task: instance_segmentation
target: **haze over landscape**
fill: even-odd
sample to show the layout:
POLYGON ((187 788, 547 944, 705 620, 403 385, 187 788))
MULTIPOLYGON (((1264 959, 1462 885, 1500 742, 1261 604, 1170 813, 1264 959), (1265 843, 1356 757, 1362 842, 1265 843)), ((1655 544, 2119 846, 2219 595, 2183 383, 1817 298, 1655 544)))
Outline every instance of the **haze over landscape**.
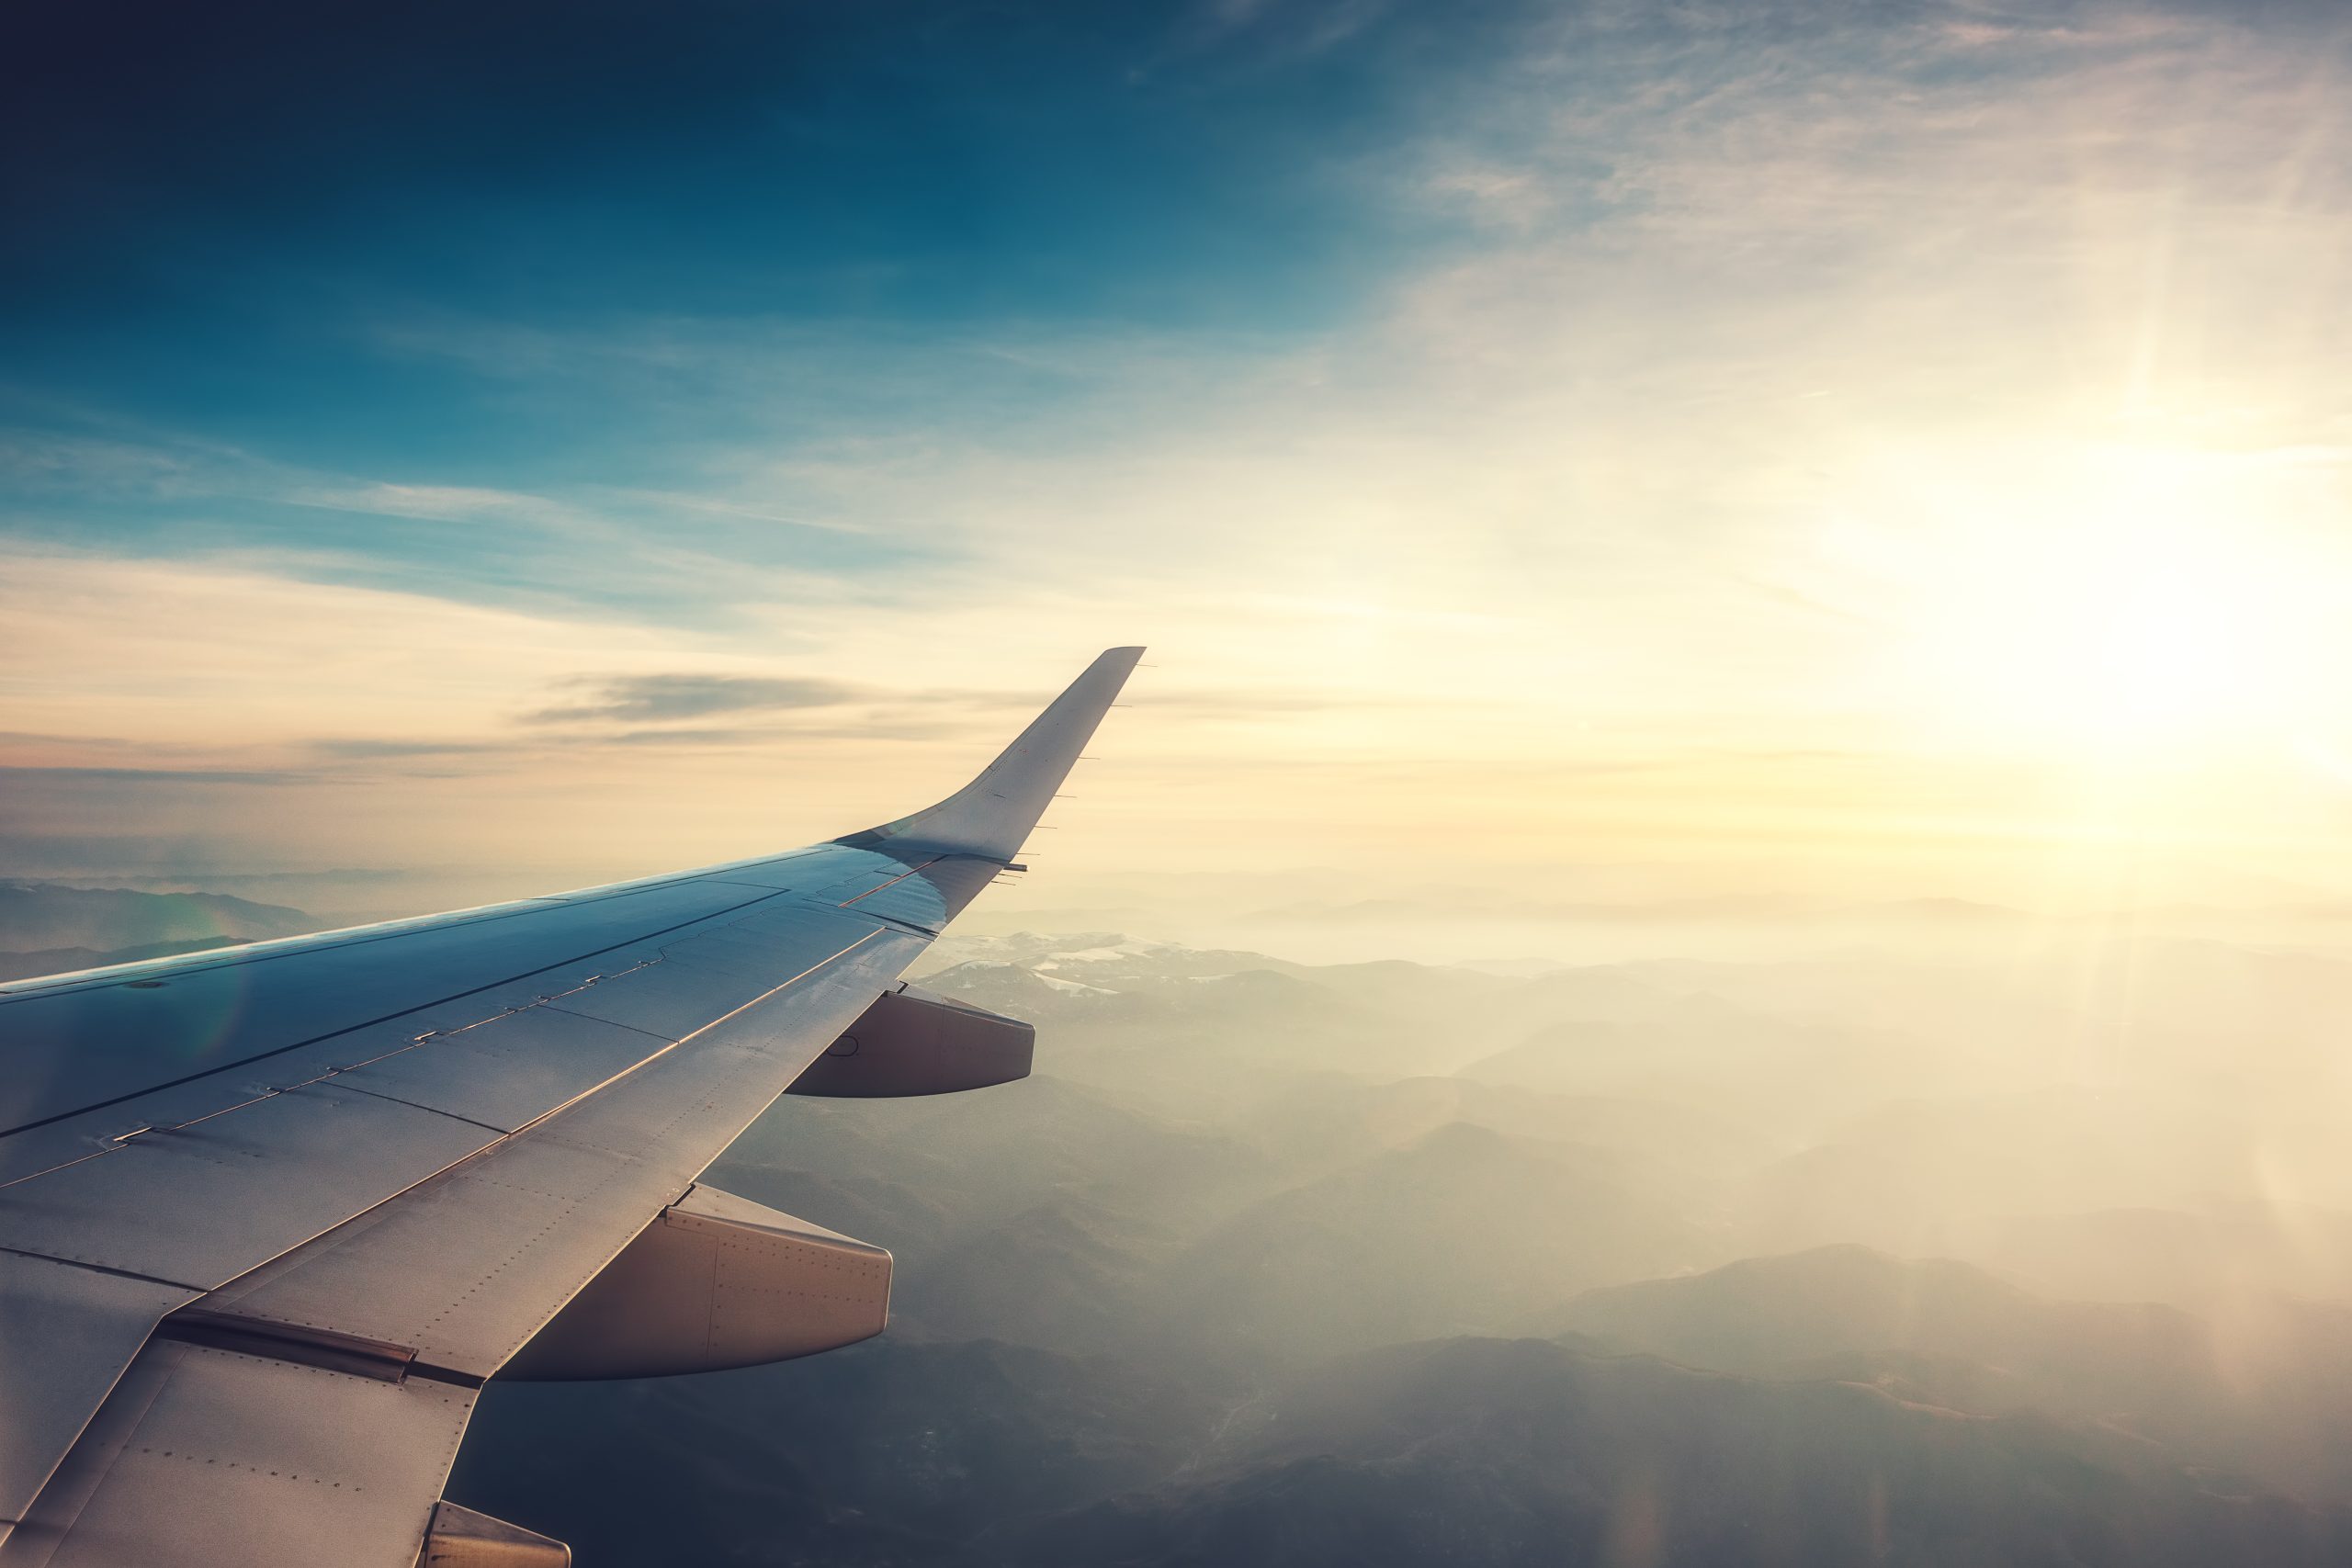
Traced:
MULTIPOLYGON (((709 1175, 723 1188, 892 1247, 899 1258, 890 1332, 847 1351, 749 1371, 624 1384, 492 1385, 462 1456, 452 1495, 571 1541, 583 1563, 1774 1562, 2324 1563, 2352 1551, 2352 1158, 2344 1152, 2341 1022, 2352 1007, 2352 960, 2339 951, 2091 930, 2041 946, 1991 911, 1880 911, 1874 937, 1839 922, 1817 949, 1771 957, 1314 964, 1104 932, 953 936, 933 951, 924 984, 1039 1025, 1039 1073, 1025 1082, 941 1100, 779 1102, 709 1175)), ((11 942, 108 957, 85 944, 216 923, 264 936, 301 924, 298 912, 221 898, 28 886, 0 899, 11 942)))
POLYGON ((1495 4, 1211 0, 1144 6, 423 4, 395 9, 49 7, 0 62, 0 979, 644 875, 832 837, 946 794, 1103 645, 1153 649, 1022 861, 930 953, 924 984, 1038 1024, 1035 1077, 938 1100, 778 1103, 711 1174, 725 1188, 895 1252, 894 1326, 881 1339, 794 1364, 637 1384, 492 1387, 451 1495, 617 1563, 2304 1564, 2352 1562, 2352 412, 2345 403, 2352 34, 2335 6, 2209 0, 1495 4))

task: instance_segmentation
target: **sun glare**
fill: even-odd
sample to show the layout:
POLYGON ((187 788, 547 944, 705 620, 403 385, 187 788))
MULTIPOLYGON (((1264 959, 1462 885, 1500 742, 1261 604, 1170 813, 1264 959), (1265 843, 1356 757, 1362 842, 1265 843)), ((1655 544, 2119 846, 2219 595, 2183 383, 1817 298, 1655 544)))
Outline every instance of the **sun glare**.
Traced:
POLYGON ((1925 705, 1963 726, 2065 750, 2191 752, 2253 740, 2285 740, 2312 717, 2329 637, 2312 586, 2322 574, 2290 547, 2290 535, 2232 512, 2206 485, 2161 483, 2178 468, 2148 461, 2134 479, 2071 513, 2010 525, 1977 524, 1915 573, 1914 643, 1925 705))
POLYGON ((2277 645, 2275 609, 2263 587, 2216 563, 2188 564, 2177 541, 2132 540, 2113 550, 2090 550, 2015 584, 2005 613, 1974 629, 1988 697, 2038 728, 2109 740, 2177 740, 2237 728, 2273 708, 2293 674, 2277 645))

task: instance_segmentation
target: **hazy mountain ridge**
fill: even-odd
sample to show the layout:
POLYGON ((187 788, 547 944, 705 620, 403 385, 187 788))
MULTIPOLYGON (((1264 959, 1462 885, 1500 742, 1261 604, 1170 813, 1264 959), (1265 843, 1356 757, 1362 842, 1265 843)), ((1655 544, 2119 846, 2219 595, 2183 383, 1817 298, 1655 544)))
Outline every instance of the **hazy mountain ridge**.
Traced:
POLYGON ((204 938, 145 944, 111 951, 79 947, 0 953, 0 980, 27 979, 161 958, 242 944, 245 938, 204 938))
POLYGON ((1624 1351, 1652 1354, 1695 1368, 1770 1379, 1866 1382, 1909 1401, 1985 1416, 2035 1411, 2129 1434, 2160 1446, 2183 1463, 2238 1471, 2272 1488, 2352 1505, 2352 1309, 2271 1300, 2258 1316, 2215 1322, 2165 1303, 2069 1301, 2043 1296, 1968 1264, 1948 1259, 1904 1260, 1849 1245, 1789 1256, 1744 1259, 1703 1274, 1608 1288, 1583 1295, 1541 1322, 1624 1351))
POLYGON ((28 978, 301 933, 317 929, 320 922, 301 910, 211 893, 156 893, 118 888, 88 888, 45 882, 0 882, 0 979, 28 978))
POLYGON ((218 894, 189 892, 156 893, 117 888, 85 888, 52 882, 0 882, 0 951, 32 952, 74 948, 107 952, 159 943, 227 940, 250 941, 298 934, 317 928, 313 918, 300 910, 218 894))
POLYGON ((1344 901, 1308 901, 1261 908, 1241 918, 1253 923, 1323 926, 1361 922, 1395 923, 1442 914, 1509 919, 1542 923, 1614 925, 1628 922, 1745 924, 1760 920, 1867 925, 1910 921, 1997 925, 2046 921, 2054 918, 2003 905, 1950 897, 1865 901, 1826 899, 1790 894, 1765 894, 1616 900, 1498 899, 1489 892, 1471 889, 1433 889, 1406 897, 1373 897, 1344 901))
POLYGON ((1272 1347, 1295 1356, 1475 1331, 1601 1280, 1645 1276, 1716 1259, 1722 1244, 1666 1205, 1612 1180, 1614 1161, 1574 1146, 1510 1137, 1487 1128, 1453 1122, 1402 1148, 1387 1150, 1254 1204, 1186 1250, 1170 1283, 1168 1304, 1179 1320, 1224 1338, 1272 1347), (1519 1222, 1507 1240, 1472 1217, 1503 1215, 1519 1222), (1400 1278, 1394 1261, 1400 1255, 1415 1260, 1409 1274, 1400 1278))
POLYGON ((2064 1565, 2341 1562, 2352 1550, 2352 1517, 2268 1496, 2214 1492, 2188 1470, 2143 1458, 2098 1435, 2030 1417, 1976 1418, 1905 1404, 1877 1390, 1830 1382, 1777 1384, 1697 1371, 1646 1359, 1598 1357, 1551 1342, 1465 1339, 1394 1347, 1329 1362, 1279 1393, 1256 1426, 1199 1475, 1100 1504, 1024 1532, 1016 1560, 1043 1563, 1251 1564, 1310 1561, 1396 1563, 1639 1562, 1680 1565, 1974 1562, 2064 1565))
POLYGON ((940 1345, 896 1336, 804 1361, 707 1377, 615 1384, 493 1385, 461 1454, 452 1493, 566 1531, 585 1562, 928 1564, 974 1561, 971 1540, 989 1527, 1145 1485, 1188 1464, 1226 1411, 1223 1397, 1119 1363, 985 1341, 940 1345))
POLYGON ((1269 1384, 1165 1378, 1121 1359, 1078 1358, 986 1342, 935 1345, 888 1339, 814 1360, 721 1377, 608 1386, 492 1387, 456 1480, 458 1495, 570 1533, 587 1561, 895 1564, 1275 1564, 1299 1562, 1775 1563, 2321 1564, 2352 1554, 2352 1519, 2200 1471, 2117 1433, 2031 1415, 1965 1416, 1853 1383, 1746 1379, 1546 1341, 1468 1338, 1395 1346, 1340 1358, 1269 1384))

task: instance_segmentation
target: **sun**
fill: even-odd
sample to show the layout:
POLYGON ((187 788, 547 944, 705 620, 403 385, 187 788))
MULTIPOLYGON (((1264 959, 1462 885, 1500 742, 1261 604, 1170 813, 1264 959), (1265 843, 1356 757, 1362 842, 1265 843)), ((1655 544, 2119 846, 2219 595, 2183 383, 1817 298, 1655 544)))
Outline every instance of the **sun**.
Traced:
MULTIPOLYGON (((1986 518, 1942 541, 1912 582, 1906 620, 1912 700, 1934 718, 2048 749, 2104 754, 2210 751, 2290 731, 2325 706, 2324 676, 2342 650, 2323 592, 2329 572, 2286 533, 2244 514, 2195 485, 2141 482, 2044 513, 1986 518)), ((2150 464, 2154 478, 2173 471, 2150 464)))
POLYGON ((2178 539, 2139 536, 2067 557, 2054 553, 2029 566, 1990 618, 1965 631, 1972 647, 1962 657, 1982 661, 1970 682, 1974 701, 1993 704, 2020 724, 2102 744, 2180 742, 2237 729, 2269 714, 2294 677, 2276 634, 2284 600, 2224 560, 2190 559, 2198 552, 2178 539))

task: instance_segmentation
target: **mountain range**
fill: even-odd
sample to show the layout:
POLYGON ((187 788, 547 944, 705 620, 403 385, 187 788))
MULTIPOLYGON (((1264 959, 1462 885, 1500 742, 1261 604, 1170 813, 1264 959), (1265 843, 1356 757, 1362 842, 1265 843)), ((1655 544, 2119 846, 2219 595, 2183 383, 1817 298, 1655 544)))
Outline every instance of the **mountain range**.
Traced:
MULTIPOLYGON (((2166 947, 2162 976, 2109 989, 2078 970, 1847 956, 1469 968, 1406 963, 1323 965, 1088 932, 948 939, 922 983, 1039 1024, 1036 1077, 939 1100, 780 1100, 707 1175, 718 1186, 894 1249, 893 1328, 848 1351, 748 1371, 639 1383, 490 1387, 452 1487, 457 1499, 572 1541, 584 1568, 668 1562, 907 1565, 1414 1563, 2067 1565, 2352 1562, 2352 1181, 2318 1077, 2352 968, 2324 955, 2166 947)), ((301 925, 300 912, 224 901, 154 908, 40 894, 76 939, 241 940, 301 925)))

